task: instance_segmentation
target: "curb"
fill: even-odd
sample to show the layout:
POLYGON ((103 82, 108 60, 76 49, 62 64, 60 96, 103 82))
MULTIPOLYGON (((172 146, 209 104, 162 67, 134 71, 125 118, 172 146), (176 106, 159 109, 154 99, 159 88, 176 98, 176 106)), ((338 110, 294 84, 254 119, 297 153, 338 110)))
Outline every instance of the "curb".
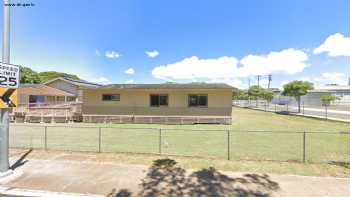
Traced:
POLYGON ((5 172, 0 173, 0 179, 5 178, 13 174, 13 170, 8 170, 5 172))
POLYGON ((90 194, 72 193, 58 192, 54 192, 38 190, 32 190, 24 189, 9 187, 1 187, 0 185, 0 197, 1 195, 14 196, 33 197, 104 197, 104 195, 90 194))

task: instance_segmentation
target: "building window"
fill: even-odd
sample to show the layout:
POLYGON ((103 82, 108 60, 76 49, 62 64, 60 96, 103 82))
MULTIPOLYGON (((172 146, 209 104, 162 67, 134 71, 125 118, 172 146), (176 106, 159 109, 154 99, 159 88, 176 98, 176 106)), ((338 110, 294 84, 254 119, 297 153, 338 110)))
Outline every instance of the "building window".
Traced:
POLYGON ((45 101, 45 96, 39 95, 29 95, 29 103, 44 103, 45 101))
POLYGON ((102 100, 105 101, 120 101, 120 94, 103 94, 102 96, 102 100))
POLYGON ((150 95, 150 106, 153 107, 168 106, 168 95, 150 95))
POLYGON ((189 105, 189 107, 207 107, 208 105, 208 95, 189 95, 188 99, 189 105))
POLYGON ((344 97, 342 96, 347 95, 343 92, 334 92, 334 94, 332 95, 339 97, 344 97))

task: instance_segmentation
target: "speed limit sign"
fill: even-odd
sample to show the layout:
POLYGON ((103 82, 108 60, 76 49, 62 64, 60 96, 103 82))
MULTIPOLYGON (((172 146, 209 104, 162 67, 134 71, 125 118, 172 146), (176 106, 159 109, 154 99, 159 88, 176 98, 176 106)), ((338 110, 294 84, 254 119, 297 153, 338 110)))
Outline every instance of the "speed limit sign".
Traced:
POLYGON ((20 67, 16 65, 8 64, 4 63, 0 63, 0 108, 3 108, 16 107, 17 103, 17 89, 19 85, 19 77, 20 67))
POLYGON ((20 67, 16 65, 1 63, 0 64, 0 87, 9 88, 18 88, 19 82, 19 77, 20 67))

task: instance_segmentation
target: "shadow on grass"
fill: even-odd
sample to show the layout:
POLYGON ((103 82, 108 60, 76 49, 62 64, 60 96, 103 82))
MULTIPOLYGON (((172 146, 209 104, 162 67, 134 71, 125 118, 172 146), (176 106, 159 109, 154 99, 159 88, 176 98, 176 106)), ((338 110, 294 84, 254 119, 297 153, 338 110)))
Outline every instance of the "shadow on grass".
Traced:
POLYGON ((14 170, 19 167, 25 164, 28 160, 25 160, 25 159, 33 150, 34 149, 30 149, 20 157, 15 163, 11 165, 10 169, 13 170, 14 170))
POLYGON ((277 114, 282 115, 286 115, 297 114, 295 112, 285 111, 279 111, 275 112, 277 114))
POLYGON ((116 189, 113 189, 110 193, 105 196, 110 197, 131 197, 132 193, 131 191, 130 193, 130 191, 126 189, 123 189, 119 190, 116 194, 116 189))
POLYGON ((336 161, 332 161, 330 162, 329 163, 329 164, 338 166, 348 169, 350 169, 350 162, 342 162, 336 161))
MULTIPOLYGON (((189 173, 186 173, 185 169, 178 167, 176 161, 169 159, 162 159, 158 160, 155 160, 153 164, 149 169, 145 177, 140 185, 142 190, 135 196, 153 197, 154 196, 168 196, 172 197, 183 196, 192 196, 197 197, 204 196, 219 197, 223 196, 252 197, 267 197, 274 196, 273 193, 279 189, 278 183, 271 180, 268 175, 249 174, 245 174, 241 177, 236 178, 228 176, 218 171, 212 167, 189 173)), ((110 196, 116 197, 133 196, 130 191, 124 189, 114 193, 110 196)))

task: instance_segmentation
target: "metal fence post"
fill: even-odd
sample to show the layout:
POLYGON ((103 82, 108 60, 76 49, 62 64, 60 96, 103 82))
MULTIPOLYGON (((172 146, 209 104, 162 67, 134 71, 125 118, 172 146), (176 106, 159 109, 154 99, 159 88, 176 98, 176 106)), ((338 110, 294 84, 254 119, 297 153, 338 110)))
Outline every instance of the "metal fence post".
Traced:
POLYGON ((162 152, 162 130, 160 127, 159 132, 159 141, 158 139, 159 142, 158 147, 158 151, 161 156, 162 152))
POLYGON ((230 130, 227 130, 227 159, 230 160, 230 130))
POLYGON ((304 130, 303 135, 303 163, 306 163, 306 133, 304 130))
POLYGON ((44 148, 46 152, 48 148, 47 143, 47 126, 45 126, 44 129, 44 148))
POLYGON ((99 134, 98 141, 99 139, 98 144, 98 152, 101 153, 101 135, 102 129, 103 128, 99 127, 99 133, 98 131, 99 134))

